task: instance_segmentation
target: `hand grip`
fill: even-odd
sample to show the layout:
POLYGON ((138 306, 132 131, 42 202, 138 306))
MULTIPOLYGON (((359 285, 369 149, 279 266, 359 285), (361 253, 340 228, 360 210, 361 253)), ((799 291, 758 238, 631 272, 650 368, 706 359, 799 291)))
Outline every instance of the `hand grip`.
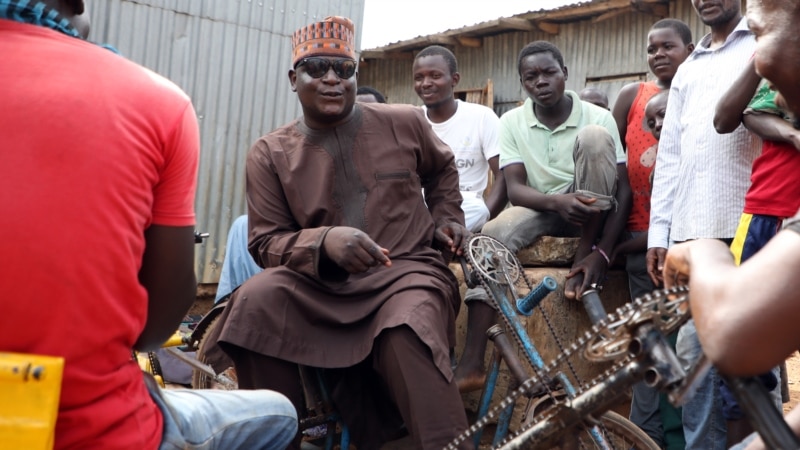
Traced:
POLYGON ((582 293, 581 299, 592 323, 592 324, 596 324, 607 316, 606 312, 596 289, 591 289, 582 293))
POLYGON ((531 315, 533 310, 547 295, 558 287, 556 280, 550 276, 545 276, 536 287, 529 292, 526 296, 520 299, 517 299, 516 304, 518 310, 522 315, 529 316, 531 315))

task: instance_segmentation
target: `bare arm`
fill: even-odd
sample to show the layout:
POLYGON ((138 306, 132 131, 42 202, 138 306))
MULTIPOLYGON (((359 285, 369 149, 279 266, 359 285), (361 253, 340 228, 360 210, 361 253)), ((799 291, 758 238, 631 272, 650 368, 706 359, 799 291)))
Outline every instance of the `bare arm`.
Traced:
POLYGON ((488 160, 489 166, 494 178, 491 190, 486 201, 490 214, 490 218, 496 217, 505 207, 508 202, 508 197, 505 180, 503 172, 499 168, 499 157, 495 156, 488 160))
POLYGON ((175 227, 152 225, 145 232, 145 250, 139 276, 139 280, 148 293, 148 301, 147 322, 134 347, 138 350, 150 350, 158 347, 177 329, 184 316, 195 300, 197 287, 194 270, 194 227, 175 227))
POLYGON ((750 376, 768 371, 798 348, 800 341, 800 327, 796 326, 800 311, 800 278, 796 275, 800 267, 800 234, 790 230, 783 230, 760 251, 737 268, 727 246, 720 241, 704 239, 677 245, 669 250, 664 270, 664 279, 667 287, 688 282, 691 289, 691 307, 698 334, 705 353, 721 372, 734 376, 750 376))
POLYGON ((725 134, 733 132, 739 125, 742 121, 743 112, 753 97, 762 78, 755 72, 754 60, 751 60, 742 73, 734 82, 723 95, 717 105, 713 122, 716 130, 719 134, 725 134))
POLYGON ((606 214, 595 214, 584 226, 575 256, 575 261, 567 277, 571 279, 581 272, 584 276, 569 281, 565 287, 565 297, 570 298, 580 298, 582 293, 587 290, 592 283, 602 284, 609 266, 613 259, 606 260, 606 254, 610 259, 613 254, 615 245, 626 225, 630 211, 632 195, 627 175, 627 166, 623 163, 617 165, 618 182, 616 195, 617 207, 606 214), (595 242, 598 250, 592 252, 592 246, 595 242))
POLYGON ((744 115, 743 124, 751 131, 763 139, 773 141, 786 143, 792 145, 800 151, 800 130, 795 129, 789 122, 778 116, 772 114, 760 113, 744 115))
POLYGON ((614 257, 612 257, 612 261, 615 259, 616 255, 644 252, 647 250, 647 233, 645 232, 639 234, 632 238, 618 244, 615 248, 614 253, 614 257))
POLYGON ((627 150, 625 138, 627 133, 628 120, 628 116, 634 100, 639 89, 640 83, 632 83, 623 87, 620 91, 613 107, 612 114, 616 123, 623 148, 627 150))
POLYGON ((566 194, 545 194, 535 189, 527 184, 527 175, 524 165, 520 163, 507 166, 503 169, 508 193, 508 197, 512 204, 525 207, 539 211, 545 211, 556 212, 565 220, 577 225, 583 225, 594 215, 600 212, 599 208, 591 206, 594 200, 574 193, 566 194))

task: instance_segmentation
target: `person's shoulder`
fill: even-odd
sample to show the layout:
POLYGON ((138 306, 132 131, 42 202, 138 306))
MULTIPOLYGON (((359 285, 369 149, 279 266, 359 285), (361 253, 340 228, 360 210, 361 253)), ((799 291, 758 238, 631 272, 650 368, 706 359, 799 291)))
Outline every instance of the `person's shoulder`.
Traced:
POLYGON ((262 136, 260 140, 271 139, 282 139, 295 137, 301 135, 302 133, 299 128, 302 121, 302 117, 296 118, 278 127, 262 136))
POLYGON ((427 124, 424 109, 418 106, 409 104, 389 104, 367 103, 360 103, 356 106, 361 109, 363 115, 367 118, 374 120, 394 122, 401 121, 420 121, 427 124))
POLYGON ((612 115, 620 112, 622 108, 622 113, 627 114, 629 113, 637 97, 643 89, 645 89, 647 83, 638 81, 624 85, 620 90, 615 101, 612 115))
POLYGON ((612 112, 606 109, 585 101, 580 101, 582 114, 585 119, 584 123, 593 124, 605 125, 610 123, 615 124, 612 112))
POLYGON ((528 104, 529 100, 525 99, 520 105, 513 108, 509 110, 500 116, 500 120, 503 122, 507 122, 520 120, 524 120, 525 109, 528 104))
POLYGON ((493 112, 493 110, 487 106, 482 104, 458 100, 459 108, 465 108, 465 110, 470 111, 481 112, 479 113, 493 112))
POLYGON ((571 91, 565 91, 565 95, 569 95, 580 107, 582 114, 587 115, 590 117, 603 117, 606 115, 611 115, 611 113, 608 109, 601 107, 589 102, 581 100, 575 92, 571 91))
POLYGON ((125 92, 132 96, 131 100, 138 98, 146 99, 146 101, 159 103, 174 100, 184 103, 190 102, 189 96, 175 83, 166 77, 150 69, 101 47, 97 47, 94 51, 96 55, 96 68, 103 73, 105 78, 114 80, 117 86, 122 87, 125 92))
POLYGON ((300 129, 302 118, 296 118, 289 122, 282 125, 258 138, 251 148, 250 152, 271 152, 283 150, 287 143, 296 141, 299 142, 303 135, 300 129))
POLYGON ((646 86, 646 82, 639 81, 635 81, 627 84, 622 87, 618 93, 617 98, 618 99, 621 97, 627 97, 634 98, 638 92, 646 86))
POLYGON ((475 103, 463 101, 459 101, 459 109, 463 109, 464 114, 472 117, 489 118, 499 119, 499 118, 492 108, 482 104, 475 103))
POLYGON ((139 66, 145 76, 149 79, 153 89, 165 94, 172 95, 183 100, 188 101, 190 100, 189 96, 175 83, 169 79, 145 67, 139 66))

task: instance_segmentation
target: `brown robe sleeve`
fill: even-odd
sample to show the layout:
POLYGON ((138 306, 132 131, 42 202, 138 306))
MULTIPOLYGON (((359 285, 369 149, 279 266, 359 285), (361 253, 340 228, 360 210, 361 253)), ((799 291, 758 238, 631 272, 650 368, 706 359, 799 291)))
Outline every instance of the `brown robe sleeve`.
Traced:
POLYGON ((332 227, 301 228, 294 218, 274 166, 270 158, 270 154, 266 141, 258 140, 248 154, 246 165, 246 191, 250 232, 248 250, 258 265, 264 268, 284 265, 293 270, 312 277, 334 281, 347 279, 348 272, 327 260, 321 261, 321 246, 325 236, 332 227))

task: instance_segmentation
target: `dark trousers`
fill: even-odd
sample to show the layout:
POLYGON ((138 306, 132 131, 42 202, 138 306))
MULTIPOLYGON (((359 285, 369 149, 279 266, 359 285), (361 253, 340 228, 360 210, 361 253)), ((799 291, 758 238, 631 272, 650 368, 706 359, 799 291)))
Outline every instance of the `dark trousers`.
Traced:
MULTIPOLYGON (((354 442, 358 448, 377 448, 383 442, 391 438, 392 430, 381 430, 376 437, 376 429, 366 429, 362 426, 372 413, 380 414, 388 408, 398 412, 415 443, 417 449, 441 450, 468 426, 463 403, 455 383, 447 380, 435 366, 429 349, 409 327, 402 326, 383 331, 376 339, 370 357, 360 364, 359 379, 353 380, 352 371, 335 369, 330 370, 334 384, 343 383, 350 386, 354 383, 363 383, 365 388, 362 392, 377 386, 384 388, 386 401, 373 406, 383 411, 353 411, 342 407, 339 411, 352 433, 354 442), (362 374, 371 374, 378 380, 366 380, 362 374), (362 370, 368 365, 368 370, 362 370)), ((291 400, 298 412, 298 417, 305 417, 304 395, 297 365, 293 363, 241 349, 229 353, 234 361, 240 388, 249 389, 270 389, 284 394, 291 400)), ((291 448, 299 448, 300 438, 299 433, 291 448)), ((347 395, 359 396, 353 389, 347 389, 347 395)), ((458 447, 462 449, 473 448, 470 442, 458 447)), ((333 386, 334 394, 339 386, 333 386)))

